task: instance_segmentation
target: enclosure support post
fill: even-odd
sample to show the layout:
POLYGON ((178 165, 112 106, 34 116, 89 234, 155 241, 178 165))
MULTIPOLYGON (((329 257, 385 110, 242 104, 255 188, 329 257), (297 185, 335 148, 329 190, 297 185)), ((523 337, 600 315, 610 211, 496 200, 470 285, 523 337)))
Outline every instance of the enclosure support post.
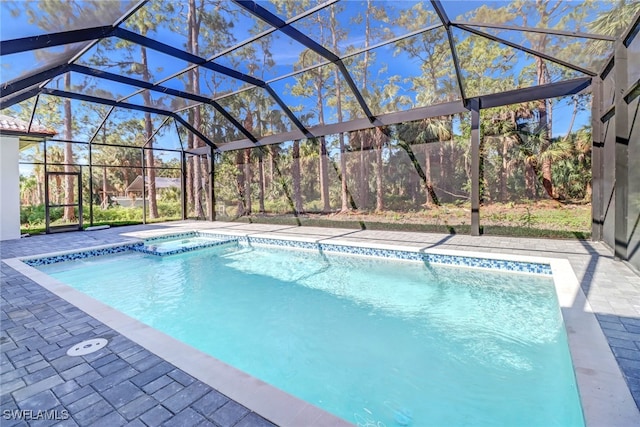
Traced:
POLYGON ((181 202, 182 216, 182 220, 187 220, 187 199, 186 194, 187 188, 186 177, 187 173, 186 166, 186 155, 184 151, 181 151, 181 202))
POLYGON ((471 111, 471 236, 480 236, 480 218, 479 214, 480 196, 480 137, 480 103, 477 98, 469 99, 469 107, 471 111))
POLYGON ((629 189, 628 174, 628 148, 629 128, 627 107, 623 94, 628 89, 627 56, 627 49, 620 39, 616 44, 614 60, 615 86, 615 151, 615 194, 614 255, 616 259, 627 260, 628 239, 627 234, 628 208, 628 193, 629 189))
POLYGON ((210 198, 211 202, 209 208, 209 215, 210 221, 216 221, 216 212, 215 207, 216 203, 215 192, 215 153, 213 147, 210 147, 210 151, 208 157, 210 163, 209 166, 209 174, 210 172, 209 180, 209 184, 210 198))
POLYGON ((601 241, 603 237, 603 176, 604 170, 603 166, 604 152, 603 128, 601 119, 602 115, 602 99, 603 83, 601 77, 594 77, 592 83, 592 116, 591 120, 592 128, 592 196, 592 240, 597 241, 601 241))
POLYGON ((93 214, 94 200, 93 173, 92 150, 92 143, 93 142, 89 141, 88 163, 89 173, 89 206, 90 226, 94 226, 94 218, 93 214))
POLYGON ((144 148, 141 148, 141 155, 142 177, 142 197, 143 201, 142 205, 143 209, 143 224, 146 224, 146 206, 147 208, 146 201, 146 178, 145 157, 144 148))
POLYGON ((50 231, 50 221, 49 194, 50 196, 49 190, 48 173, 47 144, 46 138, 43 143, 43 155, 44 169, 43 173, 44 183, 44 187, 45 219, 45 225, 47 235, 50 231))

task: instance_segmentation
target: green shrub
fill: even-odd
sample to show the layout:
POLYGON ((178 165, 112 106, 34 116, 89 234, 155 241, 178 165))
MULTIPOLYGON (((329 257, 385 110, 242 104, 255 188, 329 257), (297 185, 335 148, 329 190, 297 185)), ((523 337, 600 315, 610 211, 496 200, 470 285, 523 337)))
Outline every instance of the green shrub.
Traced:
POLYGON ((181 218, 182 212, 181 205, 179 201, 158 201, 157 204, 159 216, 163 217, 172 218, 181 218))

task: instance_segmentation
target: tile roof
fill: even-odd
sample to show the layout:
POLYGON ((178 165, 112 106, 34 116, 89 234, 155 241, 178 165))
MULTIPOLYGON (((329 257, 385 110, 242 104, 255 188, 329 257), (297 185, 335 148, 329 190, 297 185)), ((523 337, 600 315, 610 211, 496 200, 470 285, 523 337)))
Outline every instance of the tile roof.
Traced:
POLYGON ((31 130, 30 132, 28 128, 28 122, 5 115, 0 114, 0 133, 5 132, 17 133, 27 135, 35 135, 52 136, 56 135, 56 131, 47 128, 38 124, 32 123, 31 130))

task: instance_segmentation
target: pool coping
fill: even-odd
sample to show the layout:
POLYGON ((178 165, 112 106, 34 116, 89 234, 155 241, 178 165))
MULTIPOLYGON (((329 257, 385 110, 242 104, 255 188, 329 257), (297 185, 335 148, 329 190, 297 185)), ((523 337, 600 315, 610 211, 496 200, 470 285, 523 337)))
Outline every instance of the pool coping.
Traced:
MULTIPOLYGON (((131 233, 136 239, 129 242, 3 260, 8 265, 120 333, 222 393, 278 425, 285 426, 308 425, 352 425, 346 421, 232 367, 130 317, 55 279, 24 263, 23 260, 136 244, 151 236, 138 237, 131 233)), ((612 425, 629 425, 637 420, 637 409, 615 359, 590 305, 568 260, 505 254, 491 254, 469 251, 434 249, 420 245, 409 246, 395 244, 359 243, 337 237, 317 238, 277 235, 276 239, 296 242, 324 243, 389 250, 395 250, 512 261, 547 264, 551 266, 556 291, 566 329, 585 420, 587 426, 612 425)), ((274 234, 237 232, 211 230, 210 233, 230 236, 274 239, 274 234)), ((176 231, 163 233, 163 237, 172 236, 176 231)))

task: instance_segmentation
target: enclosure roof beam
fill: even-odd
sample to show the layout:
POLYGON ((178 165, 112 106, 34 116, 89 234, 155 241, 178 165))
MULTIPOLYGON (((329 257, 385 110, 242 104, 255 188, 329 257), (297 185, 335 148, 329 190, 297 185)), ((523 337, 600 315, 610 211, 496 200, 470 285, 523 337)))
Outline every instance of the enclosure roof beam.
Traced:
POLYGON ((5 83, 0 88, 0 97, 6 97, 23 90, 53 78, 68 71, 69 65, 64 63, 42 70, 33 72, 31 75, 20 77, 5 83))
POLYGON ((160 126, 159 126, 154 130, 152 134, 146 141, 143 145, 142 148, 146 148, 150 141, 152 141, 158 133, 172 117, 173 116, 167 116, 163 121, 160 126))
POLYGON ((460 63, 454 41, 454 38, 451 29, 451 22, 440 1, 432 0, 431 3, 439 17, 445 27, 448 42, 451 53, 457 80, 458 86, 462 100, 466 104, 466 99, 460 63))
POLYGON ((102 120, 100 124, 96 129, 91 137, 87 143, 92 144, 95 139, 102 128, 107 121, 110 115, 113 111, 115 108, 115 106, 111 106, 109 110, 102 120))
POLYGON ((178 121, 185 127, 204 142, 213 149, 217 149, 218 146, 196 129, 189 123, 177 114, 172 112, 171 115, 174 119, 178 121))
MULTIPOLYGON (((357 119, 345 122, 310 128, 310 132, 317 137, 372 128, 378 126, 385 126, 431 118, 466 113, 470 110, 461 101, 454 101, 397 112, 385 114, 377 116, 378 125, 373 125, 366 119, 357 119)), ((481 109, 489 108, 575 94, 580 92, 590 85, 592 77, 582 77, 576 79, 506 92, 471 98, 467 101, 478 101, 481 109)), ((261 138, 258 142, 259 145, 270 145, 299 139, 303 136, 296 132, 290 132, 261 138)), ((255 146, 249 140, 237 140, 219 146, 220 151, 230 151, 255 146)))
MULTIPOLYGON (((403 35, 388 39, 368 47, 355 50, 348 53, 340 57, 340 60, 348 59, 372 50, 407 39, 438 28, 443 27, 442 23, 439 23, 422 28, 403 35)), ((321 67, 330 64, 331 61, 326 60, 304 68, 298 69, 289 73, 278 76, 271 79, 266 82, 268 84, 298 75, 321 67)))
POLYGON ((617 38, 609 36, 597 34, 563 30, 542 28, 520 26, 514 25, 506 25, 498 24, 463 21, 452 21, 451 24, 455 26, 459 25, 481 27, 506 30, 520 31, 561 36, 565 36, 607 41, 614 42, 617 38))
POLYGON ((640 31, 640 9, 635 15, 631 21, 632 23, 621 37, 623 43, 627 48, 640 31))
POLYGON ((112 25, 103 26, 66 31, 39 35, 9 40, 4 40, 0 42, 0 56, 8 55, 28 51, 75 43, 103 38, 108 36, 115 30, 112 25))
POLYGON ((269 11, 252 0, 233 0, 233 2, 261 20, 274 27, 321 56, 333 62, 339 61, 339 57, 314 40, 290 25, 279 17, 269 11))
POLYGON ((271 86, 267 84, 265 88, 272 98, 276 101, 283 111, 287 116, 302 133, 309 138, 313 136, 307 129, 293 113, 271 86))
POLYGON ((124 22, 127 19, 136 13, 143 6, 150 1, 148 0, 140 0, 135 4, 128 10, 118 19, 114 22, 113 27, 117 26, 124 22))
POLYGON ((208 145, 215 149, 218 147, 200 132, 194 128, 177 114, 164 110, 159 109, 152 107, 143 106, 132 104, 119 102, 112 100, 97 97, 89 95, 73 93, 55 89, 43 88, 42 93, 48 94, 56 96, 100 104, 150 113, 172 117, 178 121, 208 145))
MULTIPOLYGON (((132 78, 122 74, 117 74, 88 67, 83 65, 75 64, 69 64, 69 71, 103 79, 117 82, 144 89, 154 90, 154 84, 137 79, 132 78)), ((159 91, 165 92, 161 86, 160 85, 159 91)))
POLYGON ((82 101, 128 109, 140 111, 166 116, 171 116, 172 112, 156 108, 126 103, 90 95, 75 93, 56 89, 42 88, 41 90, 43 94, 45 94, 78 100, 82 101))
MULTIPOLYGON (((231 46, 221 51, 206 59, 207 62, 214 61, 218 58, 226 55, 232 52, 257 41, 262 38, 267 36, 272 33, 278 31, 277 28, 271 27, 237 44, 231 46)), ((329 0, 329 1, 318 5, 288 20, 287 23, 292 23, 327 7, 339 1, 340 0, 329 0)), ((158 82, 160 84, 187 72, 198 66, 195 64, 191 64, 186 68, 164 78, 158 82)))
MULTIPOLYGON (((171 46, 118 27, 112 35, 166 54, 200 66, 207 69, 214 71, 259 87, 269 90, 265 82, 227 67, 212 62, 208 62, 202 58, 171 46)), ((231 117, 219 104, 211 104, 222 114, 233 123, 246 136, 251 140, 258 140, 253 136, 243 127, 239 127, 239 122, 231 117)), ((277 95, 274 98, 285 110, 288 115, 293 116, 293 114, 277 95)), ((300 123, 297 119, 293 123, 300 123)))
POLYGON ((449 27, 452 23, 448 16, 448 15, 442 6, 441 2, 438 0, 431 0, 432 5, 434 8, 439 18, 442 22, 445 27, 449 27))
POLYGON ((35 86, 5 97, 0 98, 0 109, 8 108, 16 104, 35 96, 40 92, 40 88, 37 86, 35 86))
MULTIPOLYGON (((246 137, 251 140, 257 141, 256 137, 252 134, 234 117, 224 109, 221 105, 216 102, 212 100, 209 100, 205 103, 212 106, 236 128, 246 137)), ((198 108, 196 106, 190 108, 198 108)))
POLYGON ((38 94, 35 98, 34 104, 32 108, 28 124, 27 131, 30 131, 35 117, 35 113, 39 103, 40 97, 38 94))
POLYGON ((583 68, 571 63, 532 49, 522 46, 500 37, 460 24, 452 24, 456 27, 474 34, 511 47, 515 49, 523 51, 531 55, 539 57, 563 66, 590 76, 595 76, 597 73, 588 69, 583 68))
POLYGON ((591 85, 592 77, 581 77, 575 79, 538 86, 517 89, 509 91, 494 94, 479 96, 480 104, 482 109, 497 107, 551 98, 576 94, 582 91, 591 85))
POLYGON ((205 59, 182 50, 158 41, 138 34, 123 28, 117 27, 111 35, 157 51, 165 54, 228 76, 256 86, 264 87, 265 83, 258 79, 235 70, 212 62, 208 62, 205 59))
POLYGON ((347 69, 338 56, 311 38, 277 16, 258 4, 254 1, 240 0, 232 0, 238 5, 253 15, 272 26, 314 52, 335 64, 340 70, 344 78, 360 106, 370 121, 373 122, 375 118, 347 69))
MULTIPOLYGON (((461 101, 451 102, 417 108, 410 110, 385 114, 376 117, 377 124, 373 124, 366 118, 362 118, 344 122, 327 125, 323 125, 310 128, 310 132, 317 137, 354 131, 367 129, 379 126, 385 126, 399 123, 419 120, 431 117, 445 116, 463 113, 468 111, 461 101)), ((290 132, 282 134, 274 135, 259 139, 258 145, 270 145, 305 138, 298 132, 290 132)), ((222 145, 218 148, 222 151, 228 151, 249 147, 249 141, 245 140, 238 140, 222 145)))
POLYGON ((626 92, 622 95, 626 103, 629 104, 636 98, 640 95, 640 78, 638 79, 637 79, 635 83, 630 86, 626 92))
POLYGON ((255 139, 255 137, 220 105, 213 100, 202 96, 153 84, 140 80, 117 74, 106 72, 75 64, 71 64, 70 71, 76 72, 121 83, 166 94, 191 100, 198 102, 207 104, 212 106, 246 137, 255 139))

